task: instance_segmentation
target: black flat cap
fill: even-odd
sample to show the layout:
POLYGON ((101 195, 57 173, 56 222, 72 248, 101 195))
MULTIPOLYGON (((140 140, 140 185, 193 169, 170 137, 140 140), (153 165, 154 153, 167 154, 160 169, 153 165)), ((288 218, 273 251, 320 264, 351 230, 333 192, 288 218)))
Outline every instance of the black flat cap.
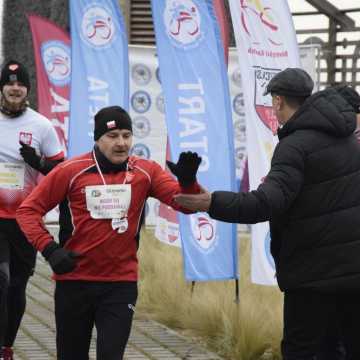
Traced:
POLYGON ((264 95, 270 93, 278 95, 297 97, 306 97, 311 95, 314 85, 314 83, 309 74, 305 71, 299 68, 287 68, 277 74, 271 79, 266 88, 264 95))
POLYGON ((353 108, 355 113, 360 113, 360 97, 359 93, 351 87, 347 85, 338 85, 333 87, 353 108))

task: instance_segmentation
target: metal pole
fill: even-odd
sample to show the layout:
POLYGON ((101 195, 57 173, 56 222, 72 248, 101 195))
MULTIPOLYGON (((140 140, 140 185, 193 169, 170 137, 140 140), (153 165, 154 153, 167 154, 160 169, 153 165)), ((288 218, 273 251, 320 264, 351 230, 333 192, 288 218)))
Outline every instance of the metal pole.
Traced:
POLYGON ((329 37, 327 53, 327 71, 328 77, 327 81, 329 86, 335 85, 335 71, 336 73, 335 66, 335 58, 337 50, 336 49, 337 22, 336 21, 330 18, 329 21, 329 37))
POLYGON ((196 282, 194 281, 192 281, 191 284, 191 297, 193 295, 196 282))
POLYGON ((238 304, 240 303, 239 292, 239 279, 235 279, 235 303, 238 304))

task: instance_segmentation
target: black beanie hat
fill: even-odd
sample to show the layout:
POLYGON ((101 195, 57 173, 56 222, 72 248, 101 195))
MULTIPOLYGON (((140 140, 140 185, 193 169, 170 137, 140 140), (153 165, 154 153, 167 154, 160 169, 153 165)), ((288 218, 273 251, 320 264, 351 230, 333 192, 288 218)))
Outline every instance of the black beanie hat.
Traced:
POLYGON ((98 111, 94 118, 95 122, 94 131, 94 141, 98 140, 102 135, 109 131, 116 129, 124 129, 132 131, 132 122, 130 117, 128 113, 124 109, 119 106, 112 106, 106 107, 98 111))
POLYGON ((14 60, 11 60, 4 65, 1 72, 0 81, 0 90, 2 93, 3 87, 3 86, 10 82, 15 81, 21 82, 27 89, 29 93, 30 87, 30 81, 28 73, 24 65, 14 60))

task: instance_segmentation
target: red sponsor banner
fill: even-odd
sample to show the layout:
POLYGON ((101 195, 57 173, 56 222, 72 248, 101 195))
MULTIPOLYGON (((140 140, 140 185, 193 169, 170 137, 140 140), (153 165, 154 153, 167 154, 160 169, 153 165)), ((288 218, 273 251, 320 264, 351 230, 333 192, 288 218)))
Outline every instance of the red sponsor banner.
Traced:
POLYGON ((56 129, 59 139, 65 154, 67 153, 67 142, 69 111, 70 82, 71 68, 71 57, 70 38, 68 33, 58 26, 50 21, 39 16, 31 14, 28 17, 32 34, 36 68, 38 111, 50 120, 56 129))

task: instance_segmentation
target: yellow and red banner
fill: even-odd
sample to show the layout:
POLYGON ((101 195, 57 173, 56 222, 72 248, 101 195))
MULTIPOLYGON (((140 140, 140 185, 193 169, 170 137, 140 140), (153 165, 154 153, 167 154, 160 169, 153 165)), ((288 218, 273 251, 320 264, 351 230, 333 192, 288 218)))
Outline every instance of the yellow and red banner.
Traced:
MULTIPOLYGON (((286 0, 229 0, 230 7, 237 47, 242 83, 247 85, 243 87, 244 97, 244 109, 246 116, 247 143, 250 189, 256 189, 270 169, 270 162, 274 148, 278 140, 276 134, 278 124, 272 109, 271 95, 263 96, 265 89, 272 77, 280 71, 288 67, 300 67, 300 60, 296 36, 290 10, 286 0)), ((252 281, 259 284, 269 285, 276 283, 274 263, 270 253, 270 242, 269 223, 258 223, 252 226, 252 281)))

